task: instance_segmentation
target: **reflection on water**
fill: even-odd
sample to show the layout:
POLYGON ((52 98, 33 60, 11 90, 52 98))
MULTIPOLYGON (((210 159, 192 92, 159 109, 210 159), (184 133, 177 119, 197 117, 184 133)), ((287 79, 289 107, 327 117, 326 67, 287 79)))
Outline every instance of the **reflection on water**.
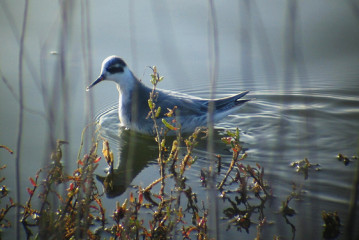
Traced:
POLYGON ((119 156, 115 161, 117 162, 117 166, 108 169, 106 176, 97 175, 97 179, 103 184, 106 195, 111 198, 121 195, 125 191, 132 181, 141 171, 145 167, 159 155, 156 151, 157 146, 152 137, 151 137, 131 131, 125 129, 119 126, 118 115, 116 106, 111 108, 98 115, 98 119, 101 124, 100 132, 103 137, 109 140, 111 148, 111 150, 115 152, 115 156, 119 156))
POLYGON ((127 188, 131 182, 141 171, 150 161, 156 157, 156 152, 151 146, 156 147, 154 144, 152 139, 148 139, 148 137, 140 136, 133 132, 128 131, 124 131, 125 134, 121 135, 121 145, 117 150, 119 154, 118 162, 118 166, 113 169, 109 169, 107 175, 104 177, 97 174, 97 178, 103 185, 107 196, 112 198, 122 194, 127 188))

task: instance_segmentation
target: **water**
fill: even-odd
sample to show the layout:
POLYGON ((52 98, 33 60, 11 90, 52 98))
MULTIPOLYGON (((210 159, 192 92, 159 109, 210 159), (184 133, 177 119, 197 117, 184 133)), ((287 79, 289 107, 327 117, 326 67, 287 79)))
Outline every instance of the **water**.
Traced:
MULTIPOLYGON (((340 2, 329 4, 325 1, 319 1, 315 5, 303 2, 298 3, 299 14, 296 29, 297 62, 293 63, 286 56, 287 42, 286 28, 288 23, 286 1, 279 1, 269 4, 242 1, 238 3, 233 1, 225 5, 215 5, 219 30, 219 70, 216 87, 216 97, 222 97, 249 89, 248 98, 254 98, 235 115, 231 115, 216 125, 216 135, 219 139, 229 129, 240 128, 243 145, 248 155, 245 163, 252 164, 258 163, 265 168, 266 178, 273 188, 274 199, 265 209, 266 217, 275 223, 264 227, 264 236, 282 235, 285 239, 292 237, 291 228, 278 212, 281 202, 292 192, 292 182, 296 182, 303 189, 301 201, 291 201, 290 205, 298 214, 289 219, 296 227, 295 239, 302 239, 310 234, 312 239, 321 239, 322 229, 321 211, 337 211, 343 224, 341 229, 344 234, 347 223, 348 207, 357 160, 347 166, 335 159, 338 152, 350 156, 358 154, 359 104, 358 94, 359 80, 358 17, 348 4, 340 2), (291 167, 289 163, 306 158, 311 162, 319 164, 320 171, 311 170, 307 181, 291 167)), ((60 55, 49 54, 51 50, 61 53, 60 45, 61 29, 60 8, 56 3, 40 2, 30 3, 28 26, 25 44, 26 54, 24 77, 26 110, 21 157, 20 177, 22 203, 27 199, 28 178, 33 177, 38 169, 48 162, 50 141, 56 139, 67 139, 70 144, 64 147, 64 161, 68 172, 72 172, 76 165, 77 154, 83 128, 95 119, 95 115, 102 115, 104 135, 109 139, 120 169, 124 166, 135 171, 118 181, 125 183, 118 187, 125 191, 120 197, 104 199, 105 206, 112 209, 116 200, 123 201, 132 189, 131 185, 146 185, 157 178, 156 146, 150 137, 131 137, 130 133, 117 129, 116 109, 105 111, 117 101, 117 92, 112 82, 99 84, 88 94, 84 89, 99 74, 101 61, 109 55, 117 54, 123 57, 138 77, 148 84, 150 70, 145 66, 156 65, 165 79, 160 88, 174 90, 202 97, 210 97, 209 66, 208 7, 206 3, 183 2, 179 4, 162 2, 116 2, 101 4, 94 1, 89 3, 91 47, 88 53, 83 47, 87 41, 82 36, 84 10, 79 3, 75 3, 69 15, 73 14, 66 47, 66 85, 61 85, 60 64, 60 55), (146 145, 143 151, 132 156, 128 146, 136 147, 146 145), (95 114, 89 116, 89 94, 93 99, 95 114), (48 115, 53 112, 52 122, 32 110, 48 115), (129 156, 137 161, 122 161, 129 156)), ((10 0, 0 4, 0 71, 17 95, 19 38, 24 7, 10 0)), ((0 144, 7 145, 16 152, 19 103, 2 80, 0 95, 0 144)), ((200 157, 187 173, 188 181, 201 198, 206 199, 207 192, 199 181, 200 170, 209 163, 204 155, 206 143, 201 143, 195 151, 200 157)), ((6 171, 2 171, 11 195, 15 197, 15 157, 0 149, 1 165, 7 164, 6 171)), ((257 230, 252 227, 248 233, 233 230, 220 232, 220 236, 253 239, 257 230)), ((221 154, 225 163, 229 164, 231 153, 218 142, 215 152, 221 154)), ((96 174, 104 176, 106 164, 102 162, 96 174)), ((3 236, 8 239, 14 232, 6 230, 3 236)), ((220 221, 221 229, 225 229, 227 221, 220 221)))
MULTIPOLYGON (((301 200, 293 204, 298 214, 289 220, 296 226, 296 238, 301 239, 308 233, 306 229, 312 229, 312 238, 321 238, 321 211, 338 211, 339 215, 348 216, 348 203, 351 193, 355 161, 347 166, 337 160, 336 155, 343 152, 350 156, 354 154, 357 144, 357 132, 352 130, 359 127, 358 119, 359 111, 356 107, 359 103, 358 97, 345 90, 345 97, 337 91, 318 89, 297 89, 293 91, 254 91, 248 96, 255 98, 236 115, 229 116, 217 125, 217 139, 225 135, 225 130, 233 130, 237 125, 241 130, 241 139, 249 156, 245 162, 253 165, 257 163, 264 167, 267 179, 271 184, 275 198, 270 209, 266 211, 267 218, 277 221, 275 225, 285 224, 284 219, 279 213, 280 205, 292 191, 292 183, 296 183, 303 190, 301 200), (314 169, 310 170, 308 179, 304 181, 304 176, 296 173, 294 168, 290 167, 290 163, 307 158, 313 164, 319 164, 318 171, 314 169)), ((108 111, 104 111, 99 117, 102 127, 103 135, 107 137, 113 145, 121 144, 126 138, 114 136, 118 131, 113 128, 118 120, 116 106, 108 111)), ((202 168, 208 165, 209 160, 204 151, 196 152, 201 160, 192 167, 188 176, 190 185, 204 197, 206 193, 199 180, 199 175, 202 168)), ((155 180, 152 176, 149 180, 145 168, 156 169, 153 165, 143 165, 143 169, 139 176, 136 169, 134 184, 149 183, 155 180)), ((287 223, 283 229, 279 229, 273 226, 264 230, 264 235, 284 234, 282 236, 290 236, 291 227, 287 223)), ((225 151, 226 146, 217 141, 216 153, 221 154, 225 163, 230 164, 231 154, 225 151)), ((142 159, 148 159, 149 152, 142 152, 130 157, 137 160, 142 159)), ((120 151, 120 161, 126 158, 127 152, 120 151)), ((248 239, 254 237, 256 230, 252 229, 248 239)), ((232 234, 234 238, 238 232, 234 231, 225 234, 232 234)), ((152 140, 152 152, 157 148, 152 140)), ((198 149, 205 150, 206 145, 202 144, 198 149)), ((156 154, 151 158, 154 165, 156 154)), ((135 149, 144 144, 139 142, 135 149)), ((151 141, 147 141, 147 145, 151 146, 151 141)), ((227 226, 225 221, 222 221, 223 226, 227 226)), ((345 217, 341 220, 345 222, 345 217)))

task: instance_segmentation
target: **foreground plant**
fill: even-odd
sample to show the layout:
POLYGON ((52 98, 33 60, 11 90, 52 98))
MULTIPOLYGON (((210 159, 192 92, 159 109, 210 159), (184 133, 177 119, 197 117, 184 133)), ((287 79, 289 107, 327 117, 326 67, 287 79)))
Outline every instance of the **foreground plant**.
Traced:
POLYGON ((324 222, 323 236, 324 239, 333 239, 339 236, 341 223, 337 212, 329 212, 323 211, 322 214, 322 218, 324 222))
MULTIPOLYGON (((0 235, 3 230, 4 230, 11 227, 12 226, 10 221, 6 218, 6 216, 10 210, 16 207, 16 205, 13 200, 9 195, 9 191, 7 187, 4 183, 5 179, 5 177, 0 177, 0 184, 2 184, 0 187, 0 203, 2 207, 5 200, 5 206, 0 208, 0 235)), ((8 153, 13 154, 12 150, 6 146, 2 145, 0 145, 0 149, 4 149, 8 151, 8 153)), ((0 172, 6 169, 6 165, 1 165, 0 168, 0 172)), ((0 237, 1 239, 1 234, 0 237)))
POLYGON ((64 239, 79 238, 96 239, 95 233, 90 228, 97 220, 103 227, 105 224, 105 211, 102 205, 102 201, 94 180, 94 172, 98 165, 99 159, 96 154, 97 144, 92 147, 89 154, 85 154, 82 159, 78 159, 78 168, 74 171, 72 175, 66 175, 63 170, 63 166, 61 162, 62 154, 61 145, 68 143, 64 141, 57 141, 57 146, 55 150, 51 155, 52 163, 48 168, 38 171, 34 178, 29 178, 32 188, 28 188, 29 198, 23 208, 23 216, 21 220, 28 238, 35 235, 41 239, 55 239, 60 236, 64 239), (40 207, 34 207, 32 203, 34 198, 38 198, 40 202, 40 207), (40 181, 40 176, 43 172, 45 175, 44 179, 40 181), (62 193, 59 189, 66 186, 62 193), (35 226, 38 230, 34 231, 35 226))
POLYGON ((310 163, 308 159, 306 158, 302 159, 304 160, 296 161, 291 163, 290 166, 296 168, 296 171, 303 174, 305 180, 308 179, 310 169, 314 169, 316 171, 320 171, 320 165, 318 164, 310 163))

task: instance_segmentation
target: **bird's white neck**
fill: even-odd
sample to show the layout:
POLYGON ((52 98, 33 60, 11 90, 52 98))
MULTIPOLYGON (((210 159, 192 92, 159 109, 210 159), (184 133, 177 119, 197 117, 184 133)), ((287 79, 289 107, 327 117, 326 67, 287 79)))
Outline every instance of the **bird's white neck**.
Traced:
POLYGON ((127 70, 123 73, 121 73, 121 76, 117 79, 116 83, 117 87, 118 90, 121 95, 126 95, 131 93, 135 86, 138 80, 136 78, 130 70, 126 69, 127 70))
POLYGON ((124 72, 121 77, 119 81, 116 81, 116 85, 119 92, 119 118, 121 122, 121 125, 126 127, 130 127, 131 121, 128 116, 130 116, 129 111, 131 111, 131 100, 133 92, 136 87, 138 83, 138 81, 131 71, 127 70, 129 71, 124 72))

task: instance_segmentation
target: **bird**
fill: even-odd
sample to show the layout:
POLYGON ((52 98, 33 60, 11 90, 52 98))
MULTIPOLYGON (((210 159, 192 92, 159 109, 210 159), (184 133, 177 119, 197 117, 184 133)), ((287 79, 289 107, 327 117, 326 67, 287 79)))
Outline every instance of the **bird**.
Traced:
MULTIPOLYGON (((169 123, 182 133, 191 133, 198 127, 203 126, 207 126, 210 106, 212 103, 213 109, 212 121, 216 122, 237 111, 245 103, 249 101, 248 99, 240 99, 250 91, 245 91, 235 95, 218 99, 205 99, 178 92, 155 88, 157 96, 154 100, 156 108, 161 106, 161 112, 155 121, 157 121, 157 126, 165 128, 167 126, 162 119, 169 123), (174 116, 169 117, 166 113, 166 109, 173 110, 174 116)), ((118 112, 120 125, 128 129, 148 135, 155 135, 153 118, 149 117, 150 108, 148 100, 153 89, 147 86, 135 76, 122 58, 118 56, 108 56, 102 63, 100 75, 95 81, 88 86, 86 90, 88 91, 94 86, 101 82, 106 80, 115 82, 119 93, 118 112)))

